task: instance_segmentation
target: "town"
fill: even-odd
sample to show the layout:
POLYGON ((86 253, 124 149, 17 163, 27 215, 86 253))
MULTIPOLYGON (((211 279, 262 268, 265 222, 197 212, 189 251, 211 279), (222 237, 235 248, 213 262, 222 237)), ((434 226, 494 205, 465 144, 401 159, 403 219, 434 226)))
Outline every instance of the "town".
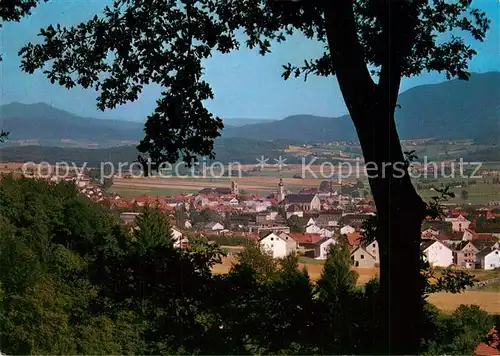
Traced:
MULTIPOLYGON (((231 180, 229 187, 204 188, 195 193, 166 196, 140 195, 126 198, 108 191, 110 184, 106 187, 87 175, 75 173, 68 180, 74 181, 80 193, 97 203, 106 205, 118 214, 123 225, 133 229, 136 217, 145 206, 158 207, 169 216, 173 235, 179 247, 188 246, 190 236, 202 235, 214 241, 223 241, 233 255, 237 254, 246 243, 258 243, 265 252, 276 258, 282 258, 293 253, 303 256, 305 261, 326 259, 330 245, 338 243, 341 239, 349 244, 353 267, 374 269, 379 267, 379 254, 377 240, 364 237, 363 223, 375 215, 375 206, 372 198, 358 192, 365 190, 365 183, 359 180, 347 183, 340 188, 331 181, 324 181, 317 187, 308 187, 292 193, 284 184, 282 178, 277 178, 275 191, 263 196, 241 192, 237 178, 231 180)), ((434 267, 454 267, 468 269, 492 270, 500 268, 500 208, 497 200, 481 205, 449 205, 445 210, 445 216, 438 219, 425 221, 422 228, 421 240, 421 250, 425 259, 434 267)), ((46 179, 57 182, 58 176, 54 174, 46 179)))

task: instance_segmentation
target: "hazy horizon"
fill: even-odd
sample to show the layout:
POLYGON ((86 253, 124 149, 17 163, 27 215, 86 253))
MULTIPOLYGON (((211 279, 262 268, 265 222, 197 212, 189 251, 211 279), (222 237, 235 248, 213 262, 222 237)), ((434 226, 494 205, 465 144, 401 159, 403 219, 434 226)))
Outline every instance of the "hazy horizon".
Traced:
MULTIPOLYGON (((69 109, 60 107, 46 102, 41 101, 27 102, 19 100, 15 100, 8 103, 0 102, 0 107, 13 104, 30 105, 44 104, 52 107, 58 110, 62 110, 81 117, 92 118, 107 120, 117 120, 137 123, 141 123, 146 117, 138 119, 120 118, 98 115, 81 115, 69 109)), ((270 121, 276 121, 284 119, 288 117, 295 116, 308 115, 320 117, 326 117, 337 118, 349 113, 346 112, 336 116, 328 115, 320 115, 304 112, 300 112, 273 118, 267 117, 258 117, 260 118, 252 117, 220 117, 225 121, 240 121, 239 126, 247 124, 241 122, 247 121, 251 123, 270 121)), ((416 87, 428 85, 436 85, 448 81, 447 79, 437 81, 434 83, 427 83, 419 84, 401 91, 400 94, 416 87)), ((483 73, 476 72, 472 72, 471 75, 477 74, 500 73, 500 70, 493 70, 491 71, 487 71, 483 73)), ((105 111, 104 114, 109 113, 113 111, 105 111)))

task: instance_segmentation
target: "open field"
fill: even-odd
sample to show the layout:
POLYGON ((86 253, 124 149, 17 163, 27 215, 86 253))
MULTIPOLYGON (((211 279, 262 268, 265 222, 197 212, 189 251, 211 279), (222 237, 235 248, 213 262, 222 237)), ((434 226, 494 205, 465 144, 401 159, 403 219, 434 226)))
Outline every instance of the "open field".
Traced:
POLYGON ((0 173, 10 173, 19 169, 22 169, 24 163, 16 163, 13 162, 9 163, 0 163, 0 173))
POLYGON ((286 152, 293 153, 297 155, 304 156, 310 155, 312 152, 312 148, 310 148, 299 146, 290 145, 289 148, 285 149, 284 151, 286 152))
MULTIPOLYGON (((462 204, 486 204, 492 200, 500 200, 500 184, 484 183, 483 180, 477 180, 476 184, 460 188, 454 188, 449 191, 455 193, 455 198, 450 198, 447 202, 462 204), (464 190, 468 192, 468 199, 464 201, 461 197, 461 192, 464 190)), ((426 202, 432 198, 430 197, 437 195, 435 191, 428 190, 420 190, 419 193, 426 202)), ((439 187, 442 182, 445 185, 454 180, 441 178, 437 183, 432 183, 439 187)), ((418 180, 414 180, 414 182, 418 182, 418 180)))
MULTIPOLYGON (((154 195, 175 195, 183 193, 195 193, 204 188, 213 188, 230 187, 231 179, 227 177, 217 178, 191 177, 141 178, 116 178, 111 190, 123 196, 154 195)), ((478 180, 476 184, 450 190, 455 193, 455 198, 450 198, 447 203, 466 204, 486 204, 493 200, 500 200, 500 185, 491 184, 491 177, 489 183, 484 183, 482 179, 478 180), (460 194, 465 189, 468 193, 468 200, 463 200, 460 194)), ((253 176, 234 178, 234 181, 238 182, 240 191, 253 194, 267 195, 275 192, 280 178, 280 173, 276 171, 255 172, 253 176)), ((324 179, 320 178, 308 178, 302 179, 292 178, 289 172, 282 175, 285 188, 293 192, 297 192, 305 188, 317 188, 324 179)), ((419 193, 426 202, 438 193, 429 189, 420 189, 419 193)), ((425 185, 433 185, 439 187, 455 182, 453 179, 442 178, 425 185)), ((340 189, 338 181, 334 180, 333 189, 340 189)), ((419 183, 420 179, 414 179, 414 183, 419 183)), ((343 179, 342 184, 348 184, 343 179)))
POLYGON ((428 299, 429 302, 435 305, 440 309, 444 311, 451 312, 455 310, 460 304, 473 304, 477 305, 486 311, 493 314, 500 314, 500 292, 488 291, 470 290, 472 291, 466 291, 462 293, 456 294, 445 293, 443 292, 430 295, 428 299))
MULTIPOLYGON (((360 180, 367 184, 362 163, 355 164, 350 168, 344 165, 340 170, 337 163, 332 162, 323 166, 316 164, 306 167, 299 164, 287 165, 281 170, 275 166, 267 166, 259 171, 253 171, 257 167, 251 164, 235 167, 244 172, 248 172, 251 176, 210 178, 209 174, 196 176, 149 177, 127 178, 115 178, 112 190, 124 196, 129 196, 146 194, 167 195, 177 194, 181 192, 194 193, 204 188, 230 187, 231 178, 239 183, 240 190, 250 193, 265 195, 275 192, 280 178, 282 178, 286 189, 296 193, 304 188, 318 187, 322 180, 327 180, 333 171, 336 175, 341 171, 341 177, 333 177, 334 189, 338 189, 343 184, 350 184, 360 180), (294 178, 296 176, 305 178, 294 178)), ((500 185, 491 184, 493 177, 475 178, 476 184, 452 189, 456 197, 449 200, 449 203, 466 204, 486 204, 492 200, 500 200, 500 185), (461 197, 462 190, 466 190, 468 194, 468 199, 464 201, 461 197), (489 183, 484 183, 485 179, 489 183)), ((413 179, 414 184, 439 187, 462 181, 467 181, 467 178, 461 178, 457 169, 455 178, 439 177, 433 180, 434 174, 430 172, 426 175, 420 172, 420 177, 413 179)), ((424 200, 428 201, 437 194, 427 187, 418 190, 424 200)), ((483 165, 487 168, 494 169, 495 163, 483 165)), ((232 173, 237 174, 237 169, 232 173)))
POLYGON ((153 188, 129 186, 117 186, 113 185, 110 189, 110 191, 124 197, 130 198, 144 195, 151 196, 171 196, 184 194, 195 193, 199 190, 194 189, 192 190, 181 189, 161 188, 153 188))
MULTIPOLYGON (((318 280, 320 278, 323 268, 324 261, 314 261, 317 263, 299 263, 299 268, 301 269, 306 268, 311 280, 314 281, 318 280)), ((362 286, 367 282, 374 277, 378 275, 378 268, 368 269, 370 268, 352 268, 357 272, 359 276, 358 281, 358 285, 362 286)), ((212 269, 213 273, 217 274, 221 274, 228 273, 233 263, 234 263, 238 260, 233 256, 223 257, 222 263, 215 265, 212 269)))
MULTIPOLYGON (((113 183, 112 190, 123 195, 137 195, 148 194, 148 191, 154 190, 161 191, 175 191, 189 193, 193 193, 205 188, 229 188, 231 184, 231 180, 227 177, 217 178, 189 177, 147 178, 116 178, 113 183)), ((233 179, 239 184, 239 189, 249 193, 259 193, 270 194, 276 191, 279 180, 279 175, 277 176, 255 176, 236 178, 233 179)), ((318 187, 322 179, 307 178, 305 179, 285 178, 282 179, 286 188, 294 191, 298 191, 303 188, 318 187)))

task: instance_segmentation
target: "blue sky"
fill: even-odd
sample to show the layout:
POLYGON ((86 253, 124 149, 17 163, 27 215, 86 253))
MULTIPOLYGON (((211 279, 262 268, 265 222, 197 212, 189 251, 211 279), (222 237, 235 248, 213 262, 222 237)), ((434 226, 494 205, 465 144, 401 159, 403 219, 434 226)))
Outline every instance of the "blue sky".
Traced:
MULTIPOLYGON (((216 97, 213 101, 207 102, 207 108, 215 114, 224 118, 255 118, 280 119, 292 114, 310 114, 328 116, 337 116, 347 113, 335 77, 324 78, 312 77, 305 82, 301 79, 295 79, 284 82, 281 77, 281 65, 288 62, 299 63, 305 59, 303 54, 321 53, 322 46, 297 36, 283 44, 273 47, 273 53, 261 58, 256 51, 244 50, 227 55, 216 54, 205 63, 205 78, 212 86, 216 97)), ((69 90, 51 84, 40 72, 30 75, 22 72, 19 68, 20 60, 17 56, 17 52, 25 43, 37 41, 37 35, 42 27, 52 24, 72 25, 84 21, 100 11, 113 1, 105 0, 50 0, 33 11, 33 15, 19 23, 7 23, 0 32, 0 51, 3 55, 4 61, 0 63, 0 80, 1 86, 0 105, 15 101, 26 103, 45 102, 79 115, 95 117, 143 121, 154 109, 161 90, 157 87, 149 87, 144 90, 138 101, 124 105, 114 110, 98 111, 95 104, 96 91, 76 88, 69 90)), ((478 53, 470 65, 472 71, 479 72, 500 71, 500 0, 475 0, 474 5, 486 11, 493 22, 485 43, 473 43, 478 53)), ((405 79, 402 84, 402 91, 417 85, 440 82, 446 78, 435 74, 424 74, 417 78, 405 79)))

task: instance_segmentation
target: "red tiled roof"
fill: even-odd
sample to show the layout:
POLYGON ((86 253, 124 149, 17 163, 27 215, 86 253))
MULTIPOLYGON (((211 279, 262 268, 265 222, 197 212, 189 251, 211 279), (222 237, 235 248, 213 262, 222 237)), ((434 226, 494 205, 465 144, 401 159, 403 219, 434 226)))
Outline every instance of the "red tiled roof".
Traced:
POLYGON ((496 328, 491 328, 488 334, 488 343, 482 342, 476 347, 474 353, 476 355, 489 356, 499 356, 500 354, 500 353, 498 349, 498 343, 499 339, 498 334, 496 328))
POLYGON ((318 234, 306 233, 304 234, 296 233, 287 234, 298 243, 315 243, 321 239, 321 236, 318 234))
POLYGON ((440 232, 442 233, 440 233, 436 236, 435 237, 437 240, 442 241, 447 241, 452 239, 451 236, 446 233, 440 232))
POLYGON ((114 201, 115 206, 119 208, 128 208, 128 209, 132 208, 132 203, 122 200, 116 200, 118 201, 114 201))
POLYGON ((475 355, 490 356, 496 356, 500 355, 500 351, 498 349, 494 348, 486 343, 482 342, 476 347, 476 348, 474 352, 475 355))
POLYGON ((449 214, 453 216, 454 217, 459 217, 457 216, 461 215, 465 217, 469 215, 469 213, 465 211, 461 210, 457 210, 453 209, 454 210, 450 210, 449 214))
POLYGON ((155 197, 145 196, 139 196, 134 198, 134 202, 139 203, 145 203, 156 199, 155 197))
POLYGON ((480 239, 493 239, 493 234, 491 233, 474 233, 473 237, 472 238, 473 240, 480 239))
POLYGON ((421 234, 421 238, 424 239, 429 238, 433 238, 436 236, 430 232, 425 232, 421 234))

